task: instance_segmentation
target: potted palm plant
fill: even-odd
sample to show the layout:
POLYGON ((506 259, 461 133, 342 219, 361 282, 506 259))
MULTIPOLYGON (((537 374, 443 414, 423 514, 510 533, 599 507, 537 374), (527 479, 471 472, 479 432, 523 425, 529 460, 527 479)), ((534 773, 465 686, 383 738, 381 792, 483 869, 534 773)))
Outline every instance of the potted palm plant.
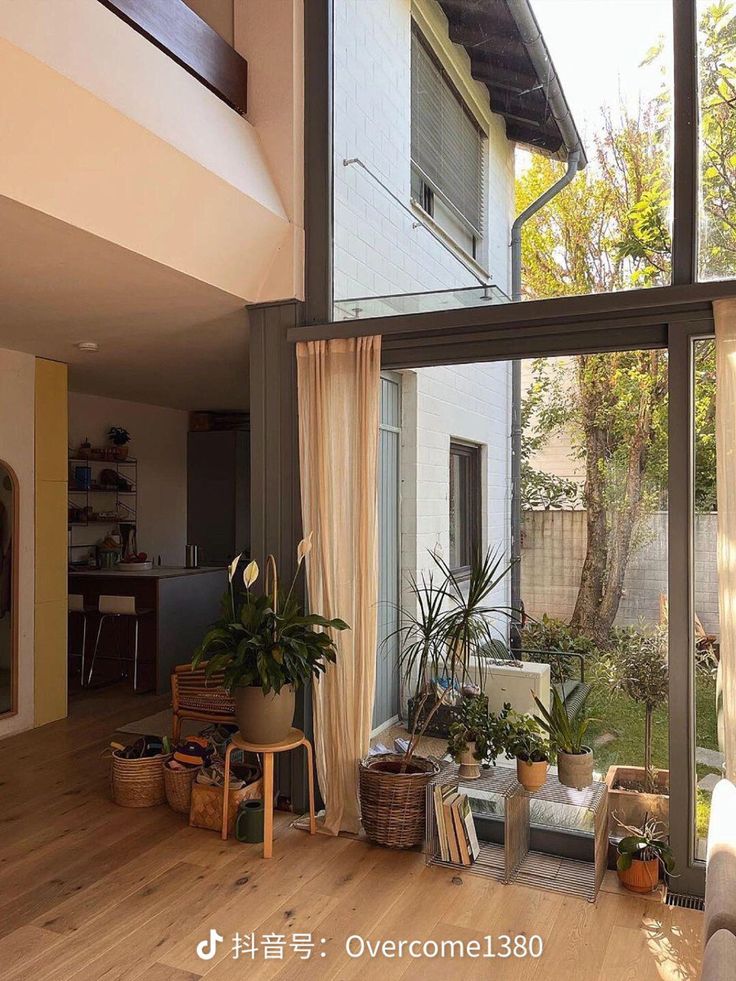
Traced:
POLYGON ((533 717, 512 712, 506 715, 506 742, 505 747, 507 758, 516 758, 517 779, 527 791, 533 792, 541 788, 546 782, 551 754, 550 745, 538 723, 533 717))
POLYGON ((297 569, 285 598, 279 593, 275 559, 269 555, 264 593, 256 594, 253 588, 259 576, 258 564, 253 560, 243 569, 244 590, 237 594, 233 583, 241 556, 235 558, 229 568, 229 588, 223 600, 223 617, 208 632, 193 657, 194 667, 206 659, 205 674, 223 673, 223 685, 234 697, 236 718, 242 736, 246 741, 262 745, 277 743, 287 738, 293 721, 296 690, 324 672, 327 663, 336 661, 336 647, 330 631, 350 629, 345 622, 336 618, 328 619, 316 614, 305 614, 293 592, 301 566, 311 547, 311 538, 300 541, 297 553, 297 569))
POLYGON ((584 702, 575 716, 571 716, 557 688, 552 687, 552 703, 549 710, 535 695, 535 701, 541 714, 533 717, 546 734, 557 755, 558 777, 561 784, 579 790, 592 785, 594 760, 592 749, 583 742, 590 722, 583 714, 584 702))
POLYGON ((454 723, 450 727, 448 746, 448 752, 459 765, 459 776, 464 779, 478 779, 481 774, 481 764, 495 763, 495 759, 505 749, 506 735, 506 718, 510 710, 510 705, 506 704, 501 712, 497 715, 488 712, 488 700, 484 695, 465 700, 454 723))
POLYGON ((674 856, 668 842, 666 827, 660 822, 646 816, 644 822, 639 826, 620 825, 627 834, 619 841, 617 848, 617 869, 618 877, 623 886, 632 892, 645 893, 653 892, 659 882, 662 868, 669 874, 673 873, 675 866, 674 856))
POLYGON ((484 686, 484 652, 506 636, 498 621, 512 618, 512 610, 491 603, 491 596, 512 568, 499 549, 489 548, 483 556, 473 562, 468 576, 458 576, 437 552, 429 552, 439 577, 436 581, 431 573, 411 582, 412 604, 400 610, 401 625, 393 636, 400 635, 402 676, 405 687, 414 692, 408 703, 409 729, 423 728, 428 716, 433 715, 427 735, 447 736, 465 699, 476 697, 484 686), (441 699, 438 711, 433 710, 441 699))

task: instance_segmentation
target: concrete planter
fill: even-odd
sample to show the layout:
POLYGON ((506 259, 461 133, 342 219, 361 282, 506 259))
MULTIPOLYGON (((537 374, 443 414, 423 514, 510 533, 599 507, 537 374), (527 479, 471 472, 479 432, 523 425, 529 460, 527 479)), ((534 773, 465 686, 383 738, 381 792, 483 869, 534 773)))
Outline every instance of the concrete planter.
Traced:
POLYGON ((559 782, 568 787, 579 790, 589 787, 593 780, 593 773, 594 759, 592 749, 584 746, 584 752, 577 754, 558 752, 557 756, 558 776, 559 782))
POLYGON ((546 782, 549 765, 548 761, 530 762, 516 757, 517 779, 527 791, 532 792, 540 789, 546 782))
POLYGON ((295 689, 285 684, 278 694, 271 692, 265 696, 260 687, 240 687, 233 690, 236 720, 242 737, 246 742, 262 745, 270 745, 286 740, 292 727, 295 708, 295 689))
POLYGON ((476 748, 475 742, 469 742, 467 750, 460 754, 459 761, 459 777, 467 780, 478 779, 481 775, 481 767, 479 762, 475 759, 474 755, 476 748))
POLYGON ((659 770, 657 776, 659 792, 654 794, 624 789, 615 789, 617 783, 632 783, 643 782, 645 772, 643 767, 612 765, 604 778, 609 790, 609 836, 620 838, 627 834, 621 828, 620 824, 628 826, 640 826, 647 817, 663 823, 669 828, 669 770, 659 770))

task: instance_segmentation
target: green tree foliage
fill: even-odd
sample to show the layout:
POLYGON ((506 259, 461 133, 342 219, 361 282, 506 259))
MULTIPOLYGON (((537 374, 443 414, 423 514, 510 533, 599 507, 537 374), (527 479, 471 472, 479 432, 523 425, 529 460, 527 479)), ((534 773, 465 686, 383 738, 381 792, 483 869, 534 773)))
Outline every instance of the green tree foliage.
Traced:
MULTIPOLYGON (((574 358, 572 368, 536 361, 532 382, 523 402, 522 499, 526 507, 573 507, 577 490, 558 477, 540 472, 531 461, 555 431, 564 430, 585 467, 583 499, 588 515, 588 547, 572 624, 599 639, 604 639, 616 615, 629 556, 636 543, 640 518, 653 507, 666 504, 667 442, 667 360, 662 352, 620 352, 574 358)), ((526 298, 555 297, 664 285, 670 282, 671 248, 671 166, 669 146, 672 107, 664 80, 659 94, 635 111, 623 105, 615 112, 602 108, 600 130, 587 147, 590 164, 568 187, 526 224, 523 239, 523 287, 526 298)), ((701 268, 708 276, 733 276, 736 269, 736 22, 731 1, 712 4, 701 16, 702 190, 701 268)), ((712 345, 700 345, 696 361, 696 505, 701 511, 715 508, 715 371, 712 345)), ((562 174, 562 164, 535 154, 517 182, 517 210, 523 210, 562 174)), ((646 53, 643 64, 664 64, 661 41, 646 53)))

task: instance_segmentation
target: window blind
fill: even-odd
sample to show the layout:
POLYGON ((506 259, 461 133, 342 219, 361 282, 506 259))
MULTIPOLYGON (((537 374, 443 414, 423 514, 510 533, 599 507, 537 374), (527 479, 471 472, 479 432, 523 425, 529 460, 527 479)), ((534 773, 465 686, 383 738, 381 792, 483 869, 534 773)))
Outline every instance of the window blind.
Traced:
POLYGON ((471 118, 462 101, 416 29, 412 33, 411 70, 411 150, 412 162, 433 189, 441 194, 478 234, 482 236, 483 200, 483 135, 475 121, 471 118))

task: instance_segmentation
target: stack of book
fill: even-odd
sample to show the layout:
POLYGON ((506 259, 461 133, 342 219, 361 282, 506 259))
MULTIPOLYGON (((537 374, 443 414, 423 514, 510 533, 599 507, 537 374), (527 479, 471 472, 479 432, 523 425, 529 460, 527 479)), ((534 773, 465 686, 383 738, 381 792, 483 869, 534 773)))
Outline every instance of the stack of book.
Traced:
POLYGON ((473 818, 467 794, 458 791, 454 785, 435 785, 434 792, 435 813, 441 861, 468 866, 474 863, 480 853, 480 849, 473 818))

